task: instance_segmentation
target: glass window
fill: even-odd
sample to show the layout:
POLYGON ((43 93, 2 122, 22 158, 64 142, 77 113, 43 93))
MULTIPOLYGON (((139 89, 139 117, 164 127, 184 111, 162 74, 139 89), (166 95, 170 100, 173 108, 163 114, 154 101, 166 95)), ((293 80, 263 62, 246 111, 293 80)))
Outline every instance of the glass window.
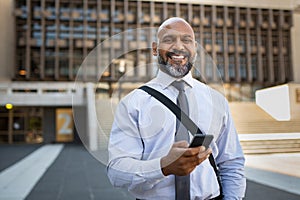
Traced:
POLYGON ((150 2, 143 2, 142 5, 142 18, 140 19, 141 23, 147 24, 150 23, 151 19, 150 8, 150 2))
POLYGON ((108 6, 102 6, 102 10, 100 12, 100 16, 101 22, 109 22, 110 17, 109 16, 110 11, 109 13, 110 7, 108 6))
POLYGON ((188 9, 188 5, 186 4, 181 4, 180 6, 179 4, 180 10, 180 17, 186 20, 188 20, 188 12, 189 14, 188 9))
MULTIPOLYGON (((124 14, 124 10, 123 6, 117 6, 116 5, 114 14, 113 19, 113 21, 116 23, 121 23, 123 22, 125 18, 124 14)), ((133 14, 131 9, 129 12, 129 19, 131 23, 132 21, 130 20, 133 20, 131 15, 133 14)))
POLYGON ((19 77, 25 77, 26 73, 27 73, 25 68, 26 64, 25 61, 26 63, 26 49, 24 47, 20 47, 16 49, 16 76, 19 77))
POLYGON ((70 18, 71 9, 67 6, 69 5, 61 5, 59 9, 60 16, 60 20, 69 20, 70 18))
POLYGON ((240 23, 239 23, 241 28, 245 28, 246 26, 246 17, 247 19, 246 13, 246 9, 242 8, 240 8, 240 16, 239 17, 240 23))
POLYGON ((233 47, 234 43, 235 40, 234 39, 234 34, 232 30, 228 30, 228 36, 227 34, 228 38, 228 45, 232 45, 233 47))
POLYGON ((279 63, 278 56, 273 56, 273 64, 274 74, 275 82, 279 82, 280 80, 280 72, 279 63))
POLYGON ((8 120, 8 116, 1 116, 0 119, 0 131, 8 131, 8 124, 9 124, 8 120))
POLYGON ((290 43, 290 32, 288 31, 284 31, 283 34, 283 39, 282 37, 283 43, 283 47, 287 47, 285 48, 289 49, 290 43))
POLYGON ((74 49, 73 60, 73 75, 75 76, 77 75, 77 71, 78 71, 83 61, 83 50, 81 49, 76 49, 75 51, 74 49))
POLYGON ((101 40, 102 41, 109 38, 109 31, 110 31, 108 26, 102 26, 101 28, 101 32, 100 36, 101 40))
POLYGON ((168 13, 167 11, 168 15, 168 18, 173 17, 177 16, 176 15, 176 8, 175 3, 168 3, 168 13))
POLYGON ((235 78, 235 58, 233 54, 230 54, 229 57, 229 78, 232 80, 236 79, 235 78))
POLYGON ((97 30, 96 26, 94 26, 90 24, 88 24, 86 30, 87 28, 87 33, 86 37, 89 39, 94 40, 96 40, 97 34, 97 30))
MULTIPOLYGON (((164 19, 164 15, 163 15, 164 13, 163 4, 158 2, 155 2, 155 15, 153 20, 154 22, 154 24, 159 25, 160 25, 163 19, 164 19)), ((169 13, 169 10, 168 11, 169 13)))
POLYGON ((240 74, 242 79, 245 80, 247 77, 246 61, 246 57, 244 55, 240 55, 239 59, 240 63, 239 61, 240 69, 240 74))
POLYGON ((27 11, 26 0, 17 0, 19 1, 15 1, 16 7, 17 8, 16 11, 16 15, 18 18, 25 19, 27 18, 27 11))
POLYGON ((61 76, 64 77, 68 77, 69 67, 69 61, 68 57, 69 59, 68 53, 69 55, 68 49, 66 50, 60 50, 59 55, 59 73, 61 78, 61 76))
POLYGON ((252 9, 251 11, 250 20, 250 27, 254 29, 256 29, 257 20, 259 20, 257 18, 258 14, 257 10, 252 9))
POLYGON ((257 44, 257 42, 256 31, 252 31, 254 30, 250 31, 250 45, 252 46, 256 46, 257 44))
POLYGON ((192 23, 195 27, 196 26, 200 25, 200 6, 198 5, 193 5, 193 16, 192 23))
POLYGON ((32 5, 33 9, 33 19, 41 19, 41 8, 39 4, 34 4, 36 5, 32 5))
POLYGON ((84 15, 83 6, 80 2, 79 4, 75 4, 75 6, 72 11, 72 17, 74 21, 83 21, 84 15))
POLYGON ((32 25, 32 31, 31 42, 31 46, 40 46, 42 45, 42 41, 41 39, 42 35, 41 31, 41 27, 40 23, 36 22, 35 21, 32 25))
POLYGON ((278 47, 279 45, 278 46, 279 41, 278 32, 276 31, 272 31, 272 43, 273 47, 278 47))
POLYGON ((205 12, 205 15, 204 13, 205 18, 204 25, 207 26, 211 26, 212 22, 212 7, 210 6, 205 6, 205 10, 204 8, 205 12))
POLYGON ((32 49, 31 52, 31 58, 30 62, 31 60, 30 67, 30 77, 39 77, 40 71, 40 50, 38 49, 32 49))
POLYGON ((56 19, 55 10, 55 5, 53 4, 49 4, 47 5, 46 3, 46 8, 44 9, 46 9, 45 13, 46 19, 50 20, 54 20, 56 19))
POLYGON ((207 30, 205 30, 203 34, 204 39, 203 42, 204 40, 204 45, 209 44, 211 45, 212 43, 212 36, 211 31, 207 30))
POLYGON ((235 21, 235 8, 228 8, 228 20, 226 24, 226 25, 230 27, 231 25, 232 27, 235 21))
POLYGON ((209 56, 205 56, 205 70, 206 80, 212 80, 213 76, 213 62, 209 56))
POLYGON ((264 80, 264 81, 268 81, 268 63, 267 58, 264 54, 262 57, 263 74, 264 80))
POLYGON ((224 63, 224 58, 222 54, 217 54, 217 64, 218 70, 220 74, 222 79, 224 79, 225 74, 224 63))
POLYGON ((246 51, 246 35, 245 31, 240 31, 239 40, 239 45, 242 50, 242 53, 245 53, 246 51))
POLYGON ((128 23, 136 23, 137 10, 136 3, 130 3, 129 6, 128 11, 128 15, 126 16, 127 18, 128 23))
POLYGON ((253 80, 257 80, 257 72, 258 74, 257 67, 257 56, 252 56, 251 59, 251 68, 253 80))
POLYGON ((284 55, 283 58, 284 66, 289 66, 285 68, 285 76, 286 80, 285 80, 286 82, 294 80, 293 79, 293 77, 291 73, 291 68, 289 67, 290 65, 290 56, 288 55, 284 55))
POLYGON ((223 45, 224 47, 223 40, 223 31, 221 30, 217 30, 216 35, 216 44, 218 45, 219 51, 221 51, 222 53, 223 49, 223 45))
POLYGON ((267 39, 268 37, 267 36, 267 32, 266 31, 262 31, 261 34, 261 46, 262 46, 264 51, 261 53, 264 54, 267 52, 265 51, 267 48, 267 41, 268 43, 267 39))
POLYGON ((224 19, 224 9, 221 7, 217 7, 217 15, 216 13, 217 21, 217 26, 221 27, 222 25, 223 27, 224 19))
POLYGON ((86 11, 87 15, 87 20, 89 21, 93 21, 94 23, 97 19, 97 9, 96 4, 94 5, 88 5, 88 10, 86 11))
POLYGON ((49 49, 50 50, 46 50, 45 55, 45 76, 48 77, 54 77, 55 60, 55 52, 49 49))
POLYGON ((54 47, 55 45, 56 32, 56 27, 53 21, 52 22, 48 22, 46 25, 46 36, 45 34, 46 40, 46 46, 49 47, 54 47))

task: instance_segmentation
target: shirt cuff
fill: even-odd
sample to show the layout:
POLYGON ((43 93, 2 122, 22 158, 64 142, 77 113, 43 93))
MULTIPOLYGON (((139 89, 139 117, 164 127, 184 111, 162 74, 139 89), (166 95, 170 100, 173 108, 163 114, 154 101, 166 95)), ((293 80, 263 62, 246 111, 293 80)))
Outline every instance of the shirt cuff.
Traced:
POLYGON ((162 173, 161 166, 160 162, 161 158, 157 158, 155 159, 145 161, 143 162, 147 162, 142 164, 142 169, 141 172, 143 173, 138 175, 141 176, 144 178, 150 180, 148 181, 153 181, 160 180, 164 178, 165 178, 164 174, 162 173))

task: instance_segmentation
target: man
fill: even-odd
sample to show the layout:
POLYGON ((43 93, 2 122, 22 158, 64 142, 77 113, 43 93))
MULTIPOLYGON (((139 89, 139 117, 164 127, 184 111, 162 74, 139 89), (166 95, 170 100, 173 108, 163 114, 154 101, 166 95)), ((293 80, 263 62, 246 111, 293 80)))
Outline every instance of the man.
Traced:
MULTIPOLYGON (((139 89, 135 90, 121 100, 116 111, 114 123, 112 127, 109 146, 109 154, 108 175, 112 184, 117 187, 127 188, 129 192, 139 199, 212 199, 218 196, 220 191, 215 173, 207 158, 212 153, 219 168, 222 181, 224 199, 240 199, 244 197, 246 183, 244 176, 244 158, 235 128, 225 98, 204 84, 192 78, 190 71, 195 60, 196 54, 196 44, 193 29, 185 20, 176 17, 168 19, 159 27, 157 35, 159 41, 152 44, 153 55, 158 57, 159 71, 156 78, 145 84, 164 94, 175 103, 180 92, 174 85, 174 81, 184 83, 184 91, 188 101, 188 115, 200 128, 206 134, 214 134, 214 139, 209 148, 200 147, 190 148, 188 142, 183 140, 177 141, 175 136, 180 134, 175 115, 161 103, 147 93, 139 89), (177 187, 177 177, 188 177, 188 197, 179 197, 181 193, 186 193, 186 191, 180 191, 177 187)), ((190 134, 188 140, 193 139, 190 134)))

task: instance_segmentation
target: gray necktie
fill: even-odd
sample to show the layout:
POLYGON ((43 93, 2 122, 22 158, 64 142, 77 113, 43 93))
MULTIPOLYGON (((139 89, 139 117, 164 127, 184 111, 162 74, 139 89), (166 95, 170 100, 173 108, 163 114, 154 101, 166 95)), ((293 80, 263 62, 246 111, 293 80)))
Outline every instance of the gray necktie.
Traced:
MULTIPOLYGON (((190 200, 190 177, 191 176, 188 175, 184 176, 175 176, 176 192, 176 200, 190 200)), ((177 98, 177 104, 186 115, 189 115, 189 112, 188 103, 184 88, 184 81, 175 81, 171 84, 179 91, 179 94, 177 98)), ((189 142, 189 134, 187 129, 183 126, 181 122, 177 119, 176 126, 176 130, 175 141, 185 140, 189 142)))

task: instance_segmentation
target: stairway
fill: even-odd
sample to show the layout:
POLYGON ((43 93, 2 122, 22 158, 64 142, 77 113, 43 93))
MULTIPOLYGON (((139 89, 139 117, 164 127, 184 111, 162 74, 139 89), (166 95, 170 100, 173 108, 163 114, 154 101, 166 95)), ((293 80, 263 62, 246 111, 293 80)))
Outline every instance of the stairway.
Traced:
POLYGON ((235 125, 240 137, 241 144, 245 154, 279 153, 296 152, 300 152, 300 137, 298 133, 300 133, 300 119, 293 118, 289 121, 277 121, 265 112, 253 102, 232 102, 229 104, 235 125))
POLYGON ((239 134, 256 133, 291 133, 300 132, 300 119, 293 119, 293 118, 289 121, 277 121, 265 112, 253 102, 231 102, 229 105, 234 121, 237 130, 239 134))
MULTIPOLYGON (((277 134, 270 134, 269 138, 268 138, 267 134, 263 134, 267 137, 265 138, 242 139, 243 134, 238 136, 240 136, 240 140, 243 150, 245 154, 257 154, 278 153, 285 153, 300 152, 300 135, 296 133, 290 133, 292 134, 284 133, 280 135, 283 136, 289 136, 287 137, 280 137, 276 138, 270 136, 279 135, 277 134)), ((255 137, 256 133, 252 135, 255 137)), ((261 134, 257 134, 257 135, 261 135, 261 134)))

